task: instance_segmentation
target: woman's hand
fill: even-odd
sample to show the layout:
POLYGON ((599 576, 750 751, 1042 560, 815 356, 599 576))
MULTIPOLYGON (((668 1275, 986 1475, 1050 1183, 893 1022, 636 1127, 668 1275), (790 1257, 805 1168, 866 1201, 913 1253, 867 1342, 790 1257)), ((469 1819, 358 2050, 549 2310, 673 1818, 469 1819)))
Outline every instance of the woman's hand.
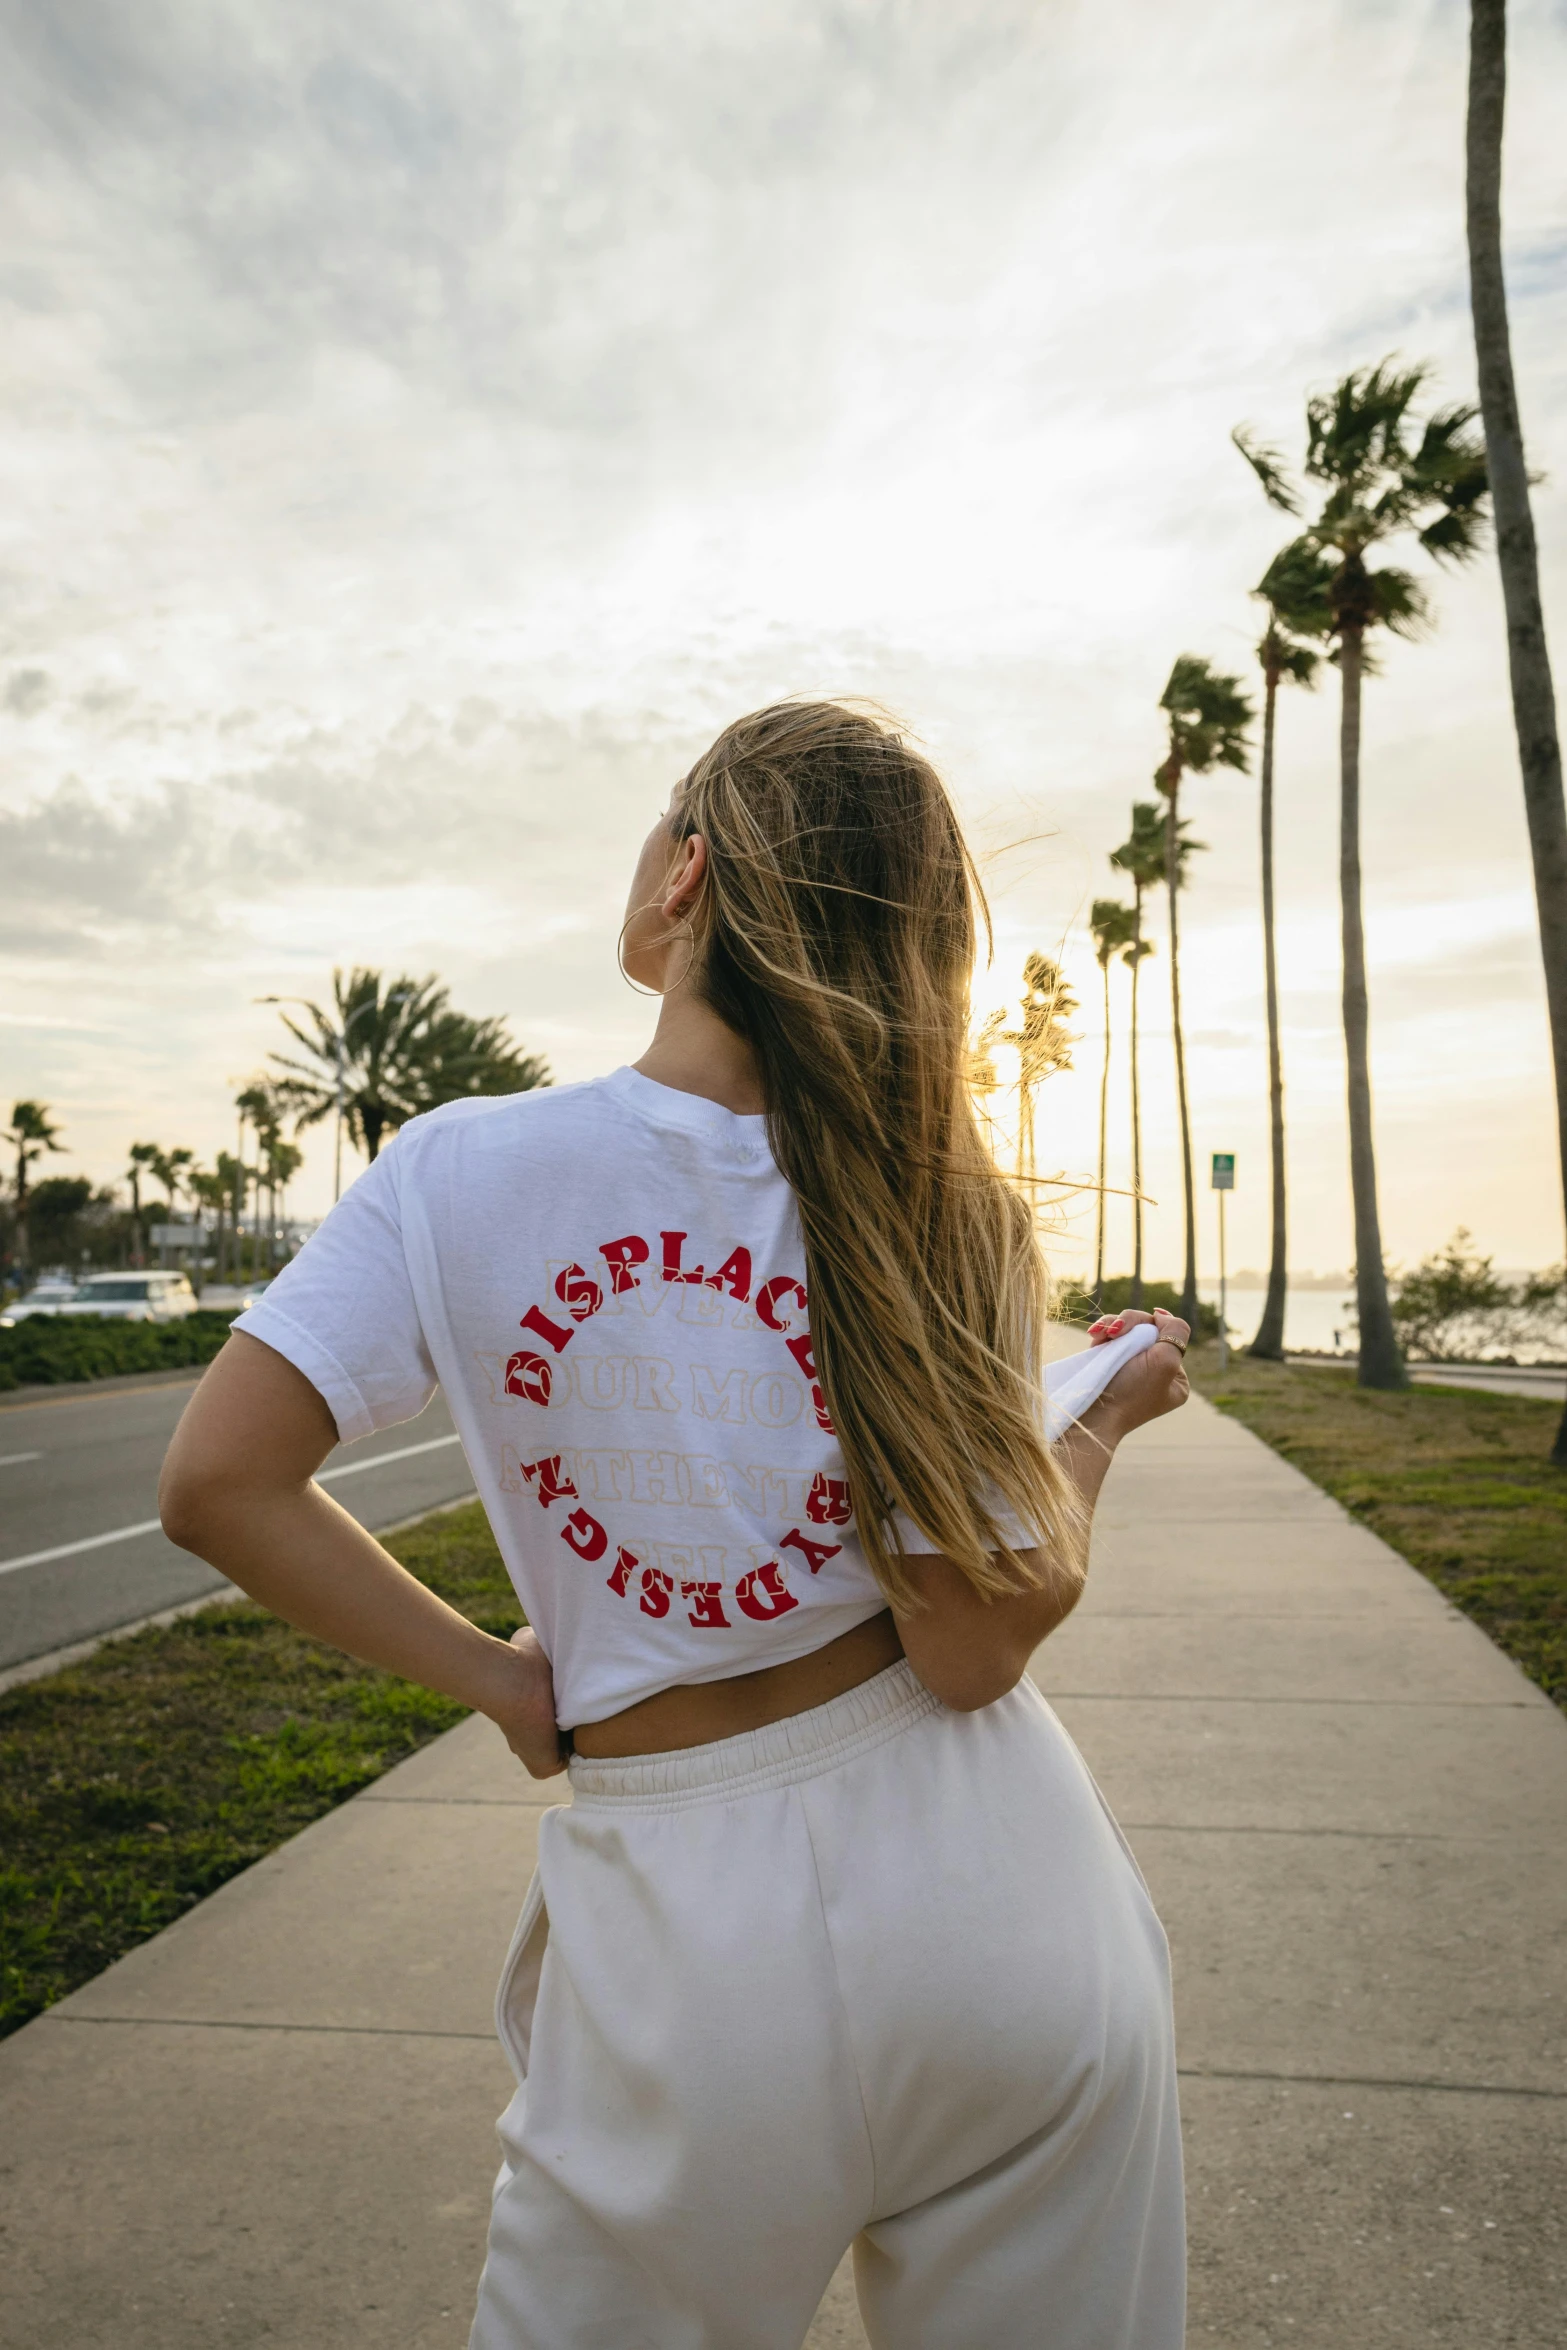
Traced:
POLYGON ((484 1707, 530 1775, 539 1779, 554 1777, 566 1767, 566 1745, 558 1729, 551 1668, 535 1633, 525 1625, 513 1635, 507 1648, 496 1658, 497 1688, 484 1707))
MULTIPOLYGON (((1040 1578, 1038 1588, 984 1601, 950 1558, 918 1553, 903 1562, 921 1608, 893 1613, 908 1661, 927 1688, 954 1710, 970 1710, 990 1704, 1017 1684, 1034 1650, 1068 1616, 1084 1585, 1081 1569, 1064 1569, 1045 1549, 1021 1553, 1027 1567, 1040 1578)), ((1166 1312, 1131 1312, 1096 1323, 1090 1338, 1103 1345, 1140 1321, 1156 1324, 1156 1342, 1124 1364, 1092 1406, 1068 1428, 1055 1447, 1056 1458, 1076 1489, 1090 1517, 1118 1441, 1133 1429, 1180 1406, 1189 1392, 1182 1358, 1189 1335, 1187 1324, 1166 1312)))
POLYGON ((1102 1318, 1089 1329, 1090 1345, 1106 1344, 1139 1323, 1152 1322, 1159 1333, 1155 1344, 1132 1358, 1112 1379, 1089 1419, 1102 1407, 1113 1422, 1117 1438, 1183 1405, 1190 1392, 1183 1359, 1190 1337, 1189 1325, 1161 1308, 1150 1313, 1135 1309, 1102 1318))

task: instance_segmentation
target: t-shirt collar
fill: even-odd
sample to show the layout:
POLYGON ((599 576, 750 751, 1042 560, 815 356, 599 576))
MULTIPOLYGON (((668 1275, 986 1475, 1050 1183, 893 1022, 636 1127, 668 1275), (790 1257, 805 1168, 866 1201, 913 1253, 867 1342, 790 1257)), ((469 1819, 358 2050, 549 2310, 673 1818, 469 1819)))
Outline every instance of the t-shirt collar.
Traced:
POLYGON ((627 1064, 604 1078, 601 1084, 647 1122, 661 1128, 700 1136, 743 1163, 770 1164, 765 1114, 735 1113, 712 1099, 657 1083, 627 1064))

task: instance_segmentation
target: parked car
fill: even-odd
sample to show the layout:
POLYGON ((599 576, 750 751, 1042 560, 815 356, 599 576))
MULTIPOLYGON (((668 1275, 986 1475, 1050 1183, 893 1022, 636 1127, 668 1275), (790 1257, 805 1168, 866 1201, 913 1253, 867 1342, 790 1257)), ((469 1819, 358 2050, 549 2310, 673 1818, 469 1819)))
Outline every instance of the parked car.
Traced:
POLYGON ((63 1317, 94 1315, 137 1321, 170 1321, 188 1316, 197 1310, 197 1300, 188 1276, 182 1272, 156 1271, 91 1275, 77 1284, 71 1299, 54 1310, 63 1317))
POLYGON ((263 1278, 245 1285, 208 1283, 203 1286, 201 1301, 203 1310, 210 1310, 243 1312, 260 1301, 268 1285, 267 1279, 263 1278))
POLYGON ((53 1317, 77 1295, 77 1284, 74 1280, 56 1276, 44 1276, 23 1296, 12 1302, 0 1316, 0 1327, 9 1327, 26 1319, 53 1317))

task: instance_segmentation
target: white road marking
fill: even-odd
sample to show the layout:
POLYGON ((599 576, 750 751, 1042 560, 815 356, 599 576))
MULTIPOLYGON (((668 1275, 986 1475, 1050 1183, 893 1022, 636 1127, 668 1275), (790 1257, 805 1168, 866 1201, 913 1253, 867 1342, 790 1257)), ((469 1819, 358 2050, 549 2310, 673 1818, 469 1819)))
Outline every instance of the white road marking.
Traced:
POLYGON ((43 1457, 40 1451, 30 1451, 8 1456, 0 1456, 0 1467, 23 1464, 35 1461, 43 1457))
POLYGON ((442 1437, 407 1446, 322 1471, 318 1475, 317 1482, 324 1482, 375 1469, 390 1463, 433 1451, 460 1442, 459 1436, 455 1432, 442 1437))
MULTIPOLYGON (((153 1519, 16 1558, 0 1562, 0 1575, 71 1556, 161 1530, 160 1521, 153 1519)), ((370 1470, 458 1443, 461 1439, 455 1433, 400 1448, 319 1472, 317 1482, 326 1482, 370 1470)))
POLYGON ((0 1563, 0 1575, 70 1556, 160 1530, 160 1520, 153 1519, 0 1563))

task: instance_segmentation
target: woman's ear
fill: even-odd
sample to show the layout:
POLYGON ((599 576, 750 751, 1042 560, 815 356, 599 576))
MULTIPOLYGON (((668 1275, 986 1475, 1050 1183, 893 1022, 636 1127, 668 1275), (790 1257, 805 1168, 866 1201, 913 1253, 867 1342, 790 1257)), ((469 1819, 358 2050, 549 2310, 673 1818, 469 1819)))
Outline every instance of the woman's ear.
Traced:
POLYGON ((661 911, 666 920, 677 923, 691 913, 701 892, 708 868, 707 844, 701 835, 688 835, 680 843, 675 862, 665 882, 661 911))

